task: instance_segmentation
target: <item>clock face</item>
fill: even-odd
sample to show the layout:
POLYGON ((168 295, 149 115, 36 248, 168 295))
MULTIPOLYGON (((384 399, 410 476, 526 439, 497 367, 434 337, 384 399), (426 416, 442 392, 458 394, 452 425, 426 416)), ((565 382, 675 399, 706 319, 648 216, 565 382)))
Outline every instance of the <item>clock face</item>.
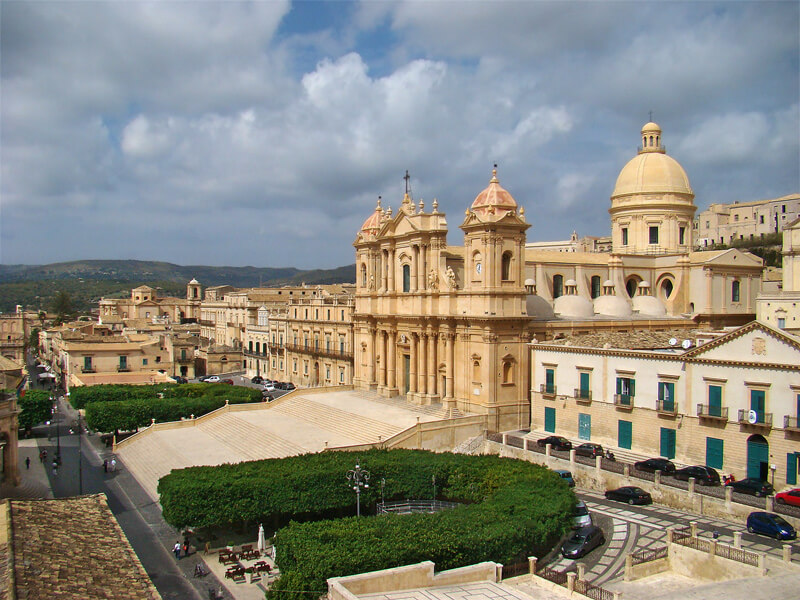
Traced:
POLYGON ((479 274, 481 273, 482 269, 482 265, 479 261, 477 264, 476 262, 476 273, 479 274))

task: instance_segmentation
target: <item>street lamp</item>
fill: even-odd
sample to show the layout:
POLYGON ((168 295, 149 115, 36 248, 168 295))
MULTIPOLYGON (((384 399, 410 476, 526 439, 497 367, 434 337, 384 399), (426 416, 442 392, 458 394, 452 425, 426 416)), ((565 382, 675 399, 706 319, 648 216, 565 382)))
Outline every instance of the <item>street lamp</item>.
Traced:
POLYGON ((381 503, 384 507, 385 505, 384 494, 384 490, 386 481, 385 478, 381 478, 381 503))
POLYGON ((56 397, 52 410, 53 420, 56 424, 57 438, 57 447, 55 461, 59 466, 61 464, 60 447, 60 425, 58 417, 58 401, 56 397))
POLYGON ((435 475, 432 475, 433 493, 433 497, 434 503, 436 500, 436 479, 435 475))
POLYGON ((366 470, 362 470, 359 464, 356 463, 355 468, 347 472, 347 479, 352 485, 357 497, 357 516, 360 516, 360 498, 361 488, 369 488, 368 482, 371 474, 366 470))

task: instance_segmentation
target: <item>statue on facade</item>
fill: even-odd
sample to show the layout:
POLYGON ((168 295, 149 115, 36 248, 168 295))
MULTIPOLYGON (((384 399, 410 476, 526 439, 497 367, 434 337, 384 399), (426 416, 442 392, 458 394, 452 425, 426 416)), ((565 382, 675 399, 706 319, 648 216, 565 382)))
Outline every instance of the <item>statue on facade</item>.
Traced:
POLYGON ((447 269, 446 274, 448 285, 451 290, 457 290, 456 276, 452 268, 453 267, 448 266, 447 269))
POLYGON ((428 276, 428 286, 430 290, 434 291, 438 291, 439 287, 439 278, 438 274, 435 269, 431 269, 428 276))
POLYGON ((370 274, 368 288, 370 290, 375 290, 375 278, 373 274, 370 274))

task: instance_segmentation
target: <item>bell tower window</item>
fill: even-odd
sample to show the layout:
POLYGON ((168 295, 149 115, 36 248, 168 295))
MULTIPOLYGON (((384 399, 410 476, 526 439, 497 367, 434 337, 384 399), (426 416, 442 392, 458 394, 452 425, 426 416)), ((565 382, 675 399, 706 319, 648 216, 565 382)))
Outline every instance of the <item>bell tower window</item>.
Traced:
POLYGON ((511 266, 512 256, 511 252, 505 252, 502 256, 502 281, 511 281, 511 266))

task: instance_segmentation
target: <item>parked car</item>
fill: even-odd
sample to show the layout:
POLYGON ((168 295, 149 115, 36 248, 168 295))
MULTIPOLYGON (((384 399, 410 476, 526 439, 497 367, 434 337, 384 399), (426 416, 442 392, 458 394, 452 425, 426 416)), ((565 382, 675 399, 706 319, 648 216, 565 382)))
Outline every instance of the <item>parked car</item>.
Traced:
POLYGON ((606 499, 621 501, 633 505, 644 505, 652 503, 652 498, 650 494, 639 487, 631 486, 625 486, 613 490, 609 490, 605 492, 606 499))
POLYGON ((779 540, 789 540, 796 539, 797 534, 794 528, 787 521, 777 514, 765 512, 752 512, 748 515, 747 522, 747 530, 751 533, 756 533, 770 537, 774 537, 779 540))
POLYGON ((600 444, 592 443, 583 443, 576 447, 575 450, 576 455, 586 456, 591 457, 604 456, 604 452, 603 448, 600 444))
POLYGON ((774 488, 769 482, 763 481, 757 478, 748 478, 731 482, 726 485, 732 488, 735 492, 752 495, 759 497, 771 495, 774 493, 774 488))
POLYGON ((263 383, 264 379, 259 375, 257 375, 251 378, 251 383, 258 384, 259 384, 263 383))
POLYGON ((296 387, 293 383, 289 382, 282 382, 278 384, 276 384, 276 388, 279 389, 287 391, 291 391, 296 389, 296 387))
POLYGON ((691 477, 694 477, 699 484, 711 486, 718 485, 720 484, 720 477, 718 472, 713 468, 705 466, 695 465, 697 466, 690 466, 675 470, 673 474, 676 479, 683 480, 687 480, 691 477))
POLYGON ((231 379, 223 379, 219 382, 221 383, 230 385, 234 385, 234 381, 231 379))
POLYGON ((577 500, 574 511, 573 523, 573 527, 576 528, 592 525, 592 518, 584 501, 580 500, 577 500))
POLYGON ((658 470, 667 475, 675 474, 676 467, 671 461, 665 458, 652 458, 634 463, 634 469, 645 472, 654 472, 658 470))
POLYGON ((563 470, 559 469, 553 471, 561 477, 561 478, 565 480, 569 487, 575 487, 575 482, 571 472, 567 470, 563 470))
POLYGON ((188 380, 187 378, 181 376, 175 375, 176 376, 171 376, 171 380, 172 379, 178 384, 185 384, 189 381, 188 380))
POLYGON ((795 506, 800 506, 800 488, 789 490, 778 493, 775 497, 775 501, 779 504, 787 504, 795 506))
POLYGON ((562 544, 561 551, 562 556, 566 558, 580 558, 595 548, 606 542, 602 531, 599 527, 592 525, 588 525, 577 530, 562 544))
POLYGON ((553 450, 567 451, 572 449, 572 443, 567 439, 561 436, 550 436, 537 440, 537 446, 545 447, 548 444, 550 444, 553 450))
POLYGON ((271 381, 267 380, 262 386, 262 391, 273 392, 276 390, 275 384, 271 381))
POLYGON ((220 381, 220 377, 216 375, 212 375, 204 377, 200 380, 206 383, 219 383, 220 381))

